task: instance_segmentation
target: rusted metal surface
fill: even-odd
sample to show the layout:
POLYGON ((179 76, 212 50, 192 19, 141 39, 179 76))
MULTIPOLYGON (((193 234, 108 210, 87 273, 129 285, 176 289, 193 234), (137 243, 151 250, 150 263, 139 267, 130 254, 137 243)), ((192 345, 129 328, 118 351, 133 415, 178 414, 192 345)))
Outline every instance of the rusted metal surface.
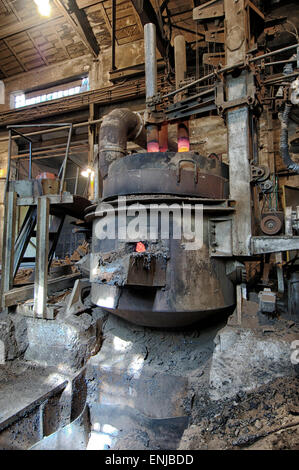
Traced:
MULTIPOLYGON (((140 241, 146 248, 146 254, 134 255, 126 242, 93 240, 92 296, 96 304, 120 316, 137 323, 153 326, 178 326, 192 323, 210 314, 232 308, 235 302, 233 282, 240 284, 246 280, 244 275, 234 277, 227 272, 227 260, 241 263, 244 259, 263 259, 259 255, 291 249, 296 242, 290 213, 290 229, 286 232, 289 237, 269 237, 282 230, 282 220, 274 214, 265 214, 262 198, 275 190, 275 162, 273 157, 272 164, 259 161, 257 127, 261 103, 269 96, 273 99, 275 111, 279 111, 279 103, 273 95, 278 90, 269 88, 271 84, 287 86, 282 75, 269 81, 268 67, 280 64, 263 61, 278 52, 263 54, 258 39, 263 27, 264 16, 253 3, 246 0, 212 0, 194 9, 194 15, 206 22, 218 17, 217 25, 220 31, 218 42, 224 44, 225 51, 219 46, 209 58, 210 74, 192 81, 185 78, 183 41, 176 37, 176 90, 157 95, 153 69, 148 75, 150 85, 145 116, 148 133, 148 153, 112 158, 107 165, 102 198, 115 208, 117 196, 127 196, 132 203, 144 202, 148 205, 168 197, 168 202, 175 202, 180 195, 180 202, 187 203, 191 198, 224 199, 230 197, 235 201, 230 207, 231 213, 216 212, 212 214, 206 210, 208 203, 204 207, 204 240, 202 248, 190 251, 185 250, 183 240, 167 239, 165 285, 155 284, 155 248, 148 243, 147 236, 140 241), (210 159, 189 152, 187 118, 217 111, 225 118, 228 132, 228 155, 231 173, 215 159, 213 168, 210 159), (156 153, 159 146, 158 129, 165 122, 178 124, 178 153, 156 153), (194 88, 201 85, 206 90, 202 93, 194 88), (259 238, 261 230, 268 236, 259 238), (151 260, 150 268, 145 260, 151 260)), ((95 212, 94 227, 95 231, 101 215, 99 207, 95 212)), ((240 313, 242 289, 239 284, 237 291, 240 313)), ((207 40, 214 41, 207 26, 207 40)), ((200 55, 201 65, 206 64, 207 58, 200 55)), ((160 233, 156 245, 161 247, 162 238, 160 233)), ((281 101, 288 99, 286 87, 281 101)), ((284 54, 296 45, 280 50, 284 54)), ((281 291, 281 280, 277 275, 278 287, 281 291)), ((294 74, 285 78, 289 84, 294 74)), ((160 148, 166 149, 164 137, 160 148)), ((273 205, 265 210, 275 210, 273 205)), ((88 220, 94 216, 89 212, 88 220)))
POLYGON ((282 235, 280 236, 269 236, 251 237, 251 251, 252 255, 257 254, 261 254, 277 252, 284 251, 297 250, 299 245, 299 236, 282 235))
MULTIPOLYGON (((33 285, 29 285, 12 289, 7 292, 3 295, 3 301, 4 307, 7 307, 21 303, 29 299, 32 299, 34 294, 34 289, 33 285)), ((75 280, 82 276, 79 272, 74 274, 66 275, 52 279, 48 280, 48 294, 56 293, 57 292, 73 286, 75 280)))
POLYGON ((68 300, 66 310, 66 314, 70 315, 73 314, 78 314, 85 311, 88 308, 84 305, 83 301, 83 297, 85 293, 90 291, 90 283, 88 279, 76 279, 75 283, 70 296, 68 300))
POLYGON ((283 223, 283 212, 281 217, 275 213, 269 214, 263 214, 262 220, 261 223, 261 231, 267 235, 275 235, 281 231, 283 223))
POLYGON ((210 88, 210 89, 182 100, 169 105, 165 110, 166 117, 168 121, 174 121, 178 119, 186 119, 186 117, 199 115, 205 115, 209 112, 216 111, 215 96, 215 91, 214 87, 210 88))
POLYGON ((134 286, 134 285, 138 286, 161 287, 165 286, 166 280, 166 266, 167 262, 163 256, 152 256, 145 252, 131 255, 129 261, 128 275, 127 276, 126 285, 134 286))
POLYGON ((75 195, 71 197, 73 197, 73 202, 71 203, 59 203, 52 207, 51 208, 51 212, 52 214, 59 213, 63 213, 82 220, 84 219, 84 212, 87 207, 91 204, 89 200, 81 196, 75 195))
POLYGON ((210 0, 204 4, 197 7, 193 9, 193 19, 196 20, 209 20, 219 18, 224 16, 224 9, 223 0, 210 0))
POLYGON ((121 108, 119 109, 115 109, 104 118, 101 126, 99 140, 99 167, 101 175, 104 180, 107 175, 109 166, 113 161, 123 157, 126 153, 128 140, 132 140, 145 149, 146 145, 146 138, 145 129, 141 117, 127 108, 121 108))
MULTIPOLYGON (((226 275, 225 260, 211 259, 209 255, 208 236, 208 214, 204 217, 203 234, 203 247, 190 251, 185 249, 183 239, 174 239, 171 234, 169 240, 161 239, 159 234, 156 242, 146 242, 146 251, 140 258, 140 263, 134 268, 135 272, 132 278, 132 265, 128 262, 134 254, 134 244, 118 240, 99 240, 94 235, 92 248, 93 258, 91 269, 91 289, 93 302, 117 315, 139 324, 160 327, 169 327, 186 325, 194 323, 210 315, 219 314, 230 311, 234 304, 234 289, 233 284, 226 275), (154 260, 160 252, 161 262, 165 263, 165 282, 162 275, 163 271, 159 274, 159 282, 156 283, 157 265, 153 265, 153 274, 155 269, 155 275, 148 272, 146 259, 154 260), (104 271, 105 277, 100 274, 104 271), (110 272, 109 278, 105 275, 110 272)), ((94 234, 97 230, 96 225, 101 219, 95 215, 101 212, 95 211, 94 234)), ((178 224, 177 215, 173 214, 173 221, 174 225, 178 224)), ((120 222, 117 215, 117 227, 120 222)), ((137 196, 134 202, 138 202, 137 196)))
POLYGON ((147 124, 146 128, 147 136, 147 149, 148 153, 159 152, 159 133, 158 126, 154 124, 147 124))
MULTIPOLYGON (((249 160, 250 158, 250 149, 248 128, 249 124, 249 111, 248 106, 244 105, 238 108, 228 111, 227 115, 228 131, 228 154, 230 166, 230 194, 237 202, 237 210, 234 218, 233 233, 233 251, 234 255, 241 255, 245 256, 250 254, 251 218, 251 203, 250 184, 251 176, 249 160)), ((236 99, 240 97, 239 90, 243 96, 242 89, 246 82, 245 77, 240 76, 236 79, 230 77, 229 99, 236 99)))
POLYGON ((224 0, 225 21, 226 49, 226 65, 232 65, 245 59, 245 55, 248 49, 248 19, 245 7, 245 0, 238 0, 238 3, 234 0, 224 0))
POLYGON ((159 194, 159 188, 163 187, 164 194, 177 194, 219 199, 228 197, 228 187, 227 180, 220 176, 199 172, 197 177, 197 181, 194 180, 194 171, 190 171, 185 169, 180 169, 180 180, 178 183, 177 170, 169 170, 154 168, 144 170, 128 171, 125 178, 121 180, 108 180, 104 187, 104 199, 113 197, 117 195, 142 194, 159 194))
POLYGON ((228 197, 228 167, 224 164, 215 159, 203 157, 192 152, 180 153, 169 153, 138 154, 125 157, 111 165, 109 171, 109 177, 105 180, 103 190, 103 198, 106 199, 118 195, 141 194, 161 194, 161 190, 165 194, 174 194, 189 195, 219 199, 228 197))
POLYGON ((185 80, 186 76, 187 69, 186 50, 186 44, 185 37, 182 35, 177 35, 174 39, 175 62, 175 72, 176 84, 176 88, 179 88, 180 84, 185 80))
POLYGON ((222 53, 207 53, 203 54, 203 64, 204 64, 215 67, 215 68, 219 65, 217 64, 221 64, 225 63, 225 55, 222 53))

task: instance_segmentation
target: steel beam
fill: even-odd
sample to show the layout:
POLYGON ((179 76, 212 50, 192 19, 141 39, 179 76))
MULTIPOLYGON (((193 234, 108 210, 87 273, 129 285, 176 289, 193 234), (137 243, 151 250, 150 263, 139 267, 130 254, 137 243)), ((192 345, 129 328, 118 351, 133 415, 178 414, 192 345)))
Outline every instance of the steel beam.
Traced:
POLYGON ((38 22, 36 21, 36 17, 31 15, 31 17, 27 20, 20 22, 15 21, 7 26, 2 26, 0 32, 0 41, 4 38, 9 38, 14 35, 19 33, 26 32, 33 29, 40 28, 41 26, 45 27, 48 23, 52 23, 56 22, 62 18, 62 14, 57 14, 53 13, 50 18, 42 18, 40 17, 38 22))
MULTIPOLYGON (((244 71, 235 79, 231 74, 226 79, 228 103, 235 103, 240 102, 240 105, 233 108, 229 108, 226 115, 227 119, 228 137, 228 153, 230 169, 230 197, 237 201, 236 206, 236 211, 233 218, 233 254, 236 256, 250 256, 250 239, 252 234, 251 193, 250 180, 251 182, 250 162, 251 154, 249 134, 249 108, 247 104, 241 104, 243 99, 245 100, 248 95, 248 72, 244 71)), ((247 49, 247 39, 245 25, 246 15, 245 0, 224 0, 224 4, 226 35, 227 39, 226 44, 226 66, 232 66, 245 60, 247 49)))
POLYGON ((4 308, 4 294, 12 288, 13 282, 14 254, 15 227, 16 217, 16 193, 13 191, 8 191, 5 195, 5 204, 4 227, 3 245, 2 252, 2 266, 1 289, 1 307, 4 308))
POLYGON ((68 0, 69 9, 67 8, 62 0, 54 0, 55 6, 61 11, 63 15, 79 35, 83 41, 94 57, 98 57, 100 50, 97 40, 94 34, 86 15, 85 11, 78 8, 76 0, 68 0), (74 15, 75 19, 73 18, 72 14, 74 15))
POLYGON ((26 215, 19 233, 16 240, 14 247, 14 276, 16 275, 20 264, 25 253, 33 233, 36 222, 37 211, 36 210, 36 206, 29 206, 26 215))
POLYGON ((251 204, 250 181, 249 144, 249 110, 247 105, 227 112, 228 138, 228 151, 230 167, 230 197, 237 201, 236 206, 236 211, 234 216, 233 231, 233 255, 249 256, 250 252, 251 222, 251 204))
POLYGON ((52 236, 51 243, 49 248, 48 259, 48 270, 50 270, 51 265, 57 245, 58 241, 64 222, 65 218, 65 214, 61 214, 60 216, 53 215, 50 227, 49 232, 52 236))
POLYGON ((187 69, 186 52, 186 43, 185 39, 183 35, 177 35, 174 39, 175 62, 175 70, 176 88, 178 89, 181 83, 185 80, 186 76, 187 69))
POLYGON ((208 2, 198 6, 193 9, 193 20, 210 20, 216 18, 223 17, 224 15, 224 11, 223 0, 211 0, 208 2))
POLYGON ((299 236, 262 236, 258 237, 251 237, 251 245, 252 255, 279 252, 286 251, 299 250, 299 236))
POLYGON ((38 317, 46 318, 47 304, 47 293, 48 271, 48 262, 49 240, 49 210, 50 204, 47 196, 42 196, 38 198, 37 213, 37 239, 35 271, 34 296, 34 314, 38 317))
POLYGON ((111 50, 112 58, 112 64, 111 69, 112 71, 116 70, 116 60, 115 53, 116 33, 116 0, 112 0, 112 29, 111 33, 112 37, 112 46, 111 50))
MULTIPOLYGON (((6 308, 17 304, 33 298, 34 294, 34 288, 32 284, 26 286, 14 288, 7 292, 3 296, 3 303, 6 308)), ((50 279, 47 286, 49 295, 54 294, 60 291, 73 287, 75 280, 81 277, 81 273, 74 273, 76 274, 65 275, 54 279, 50 279)))
POLYGON ((225 34, 226 40, 225 44, 226 48, 226 65, 233 65, 240 61, 244 61, 248 47, 247 24, 247 15, 245 3, 245 0, 224 0, 225 22, 225 34))

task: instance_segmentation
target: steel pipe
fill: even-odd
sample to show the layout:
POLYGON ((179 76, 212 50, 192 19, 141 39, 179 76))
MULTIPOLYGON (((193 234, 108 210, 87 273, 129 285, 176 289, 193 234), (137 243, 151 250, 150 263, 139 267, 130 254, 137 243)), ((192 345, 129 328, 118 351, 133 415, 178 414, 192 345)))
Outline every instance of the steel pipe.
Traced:
POLYGON ((145 69, 146 85, 146 98, 147 100, 153 97, 157 92, 157 69, 156 46, 156 28, 154 24, 150 23, 145 25, 144 30, 145 69))
POLYGON ((104 117, 100 130, 99 141, 99 168, 102 178, 106 178, 110 164, 114 161, 124 156, 127 150, 127 141, 131 140, 143 148, 146 148, 147 143, 145 130, 141 116, 137 113, 132 112, 130 109, 124 108, 120 108, 112 111, 104 117))

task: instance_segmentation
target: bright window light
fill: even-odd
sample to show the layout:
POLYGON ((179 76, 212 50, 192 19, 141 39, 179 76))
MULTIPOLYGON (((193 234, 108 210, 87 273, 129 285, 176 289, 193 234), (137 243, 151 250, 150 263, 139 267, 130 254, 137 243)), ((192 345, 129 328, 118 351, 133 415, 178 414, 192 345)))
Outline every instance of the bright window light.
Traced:
POLYGON ((89 81, 88 77, 82 78, 81 86, 78 86, 63 90, 57 90, 47 94, 45 94, 31 98, 26 99, 26 95, 24 93, 16 95, 14 100, 15 108, 19 108, 25 106, 36 104, 47 101, 49 101, 65 97, 84 92, 89 90, 89 81))

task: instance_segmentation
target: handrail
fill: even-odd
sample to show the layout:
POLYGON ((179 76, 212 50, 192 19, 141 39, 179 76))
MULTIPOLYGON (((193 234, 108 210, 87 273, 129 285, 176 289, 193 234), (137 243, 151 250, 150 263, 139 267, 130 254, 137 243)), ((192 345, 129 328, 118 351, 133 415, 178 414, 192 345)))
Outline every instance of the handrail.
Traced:
MULTIPOLYGON (((7 193, 9 186, 11 167, 11 155, 12 141, 13 133, 29 142, 29 165, 28 178, 31 179, 32 177, 32 140, 17 129, 37 127, 39 128, 44 127, 50 128, 49 127, 69 129, 67 142, 65 154, 64 159, 58 173, 59 178, 61 175, 60 182, 59 194, 62 195, 64 185, 66 170, 67 162, 69 158, 69 152, 72 134, 73 124, 71 123, 60 123, 50 124, 32 124, 8 125, 7 128, 9 132, 8 155, 7 171, 5 185, 5 194, 7 193)), ((75 164, 77 163, 72 160, 75 164)))

